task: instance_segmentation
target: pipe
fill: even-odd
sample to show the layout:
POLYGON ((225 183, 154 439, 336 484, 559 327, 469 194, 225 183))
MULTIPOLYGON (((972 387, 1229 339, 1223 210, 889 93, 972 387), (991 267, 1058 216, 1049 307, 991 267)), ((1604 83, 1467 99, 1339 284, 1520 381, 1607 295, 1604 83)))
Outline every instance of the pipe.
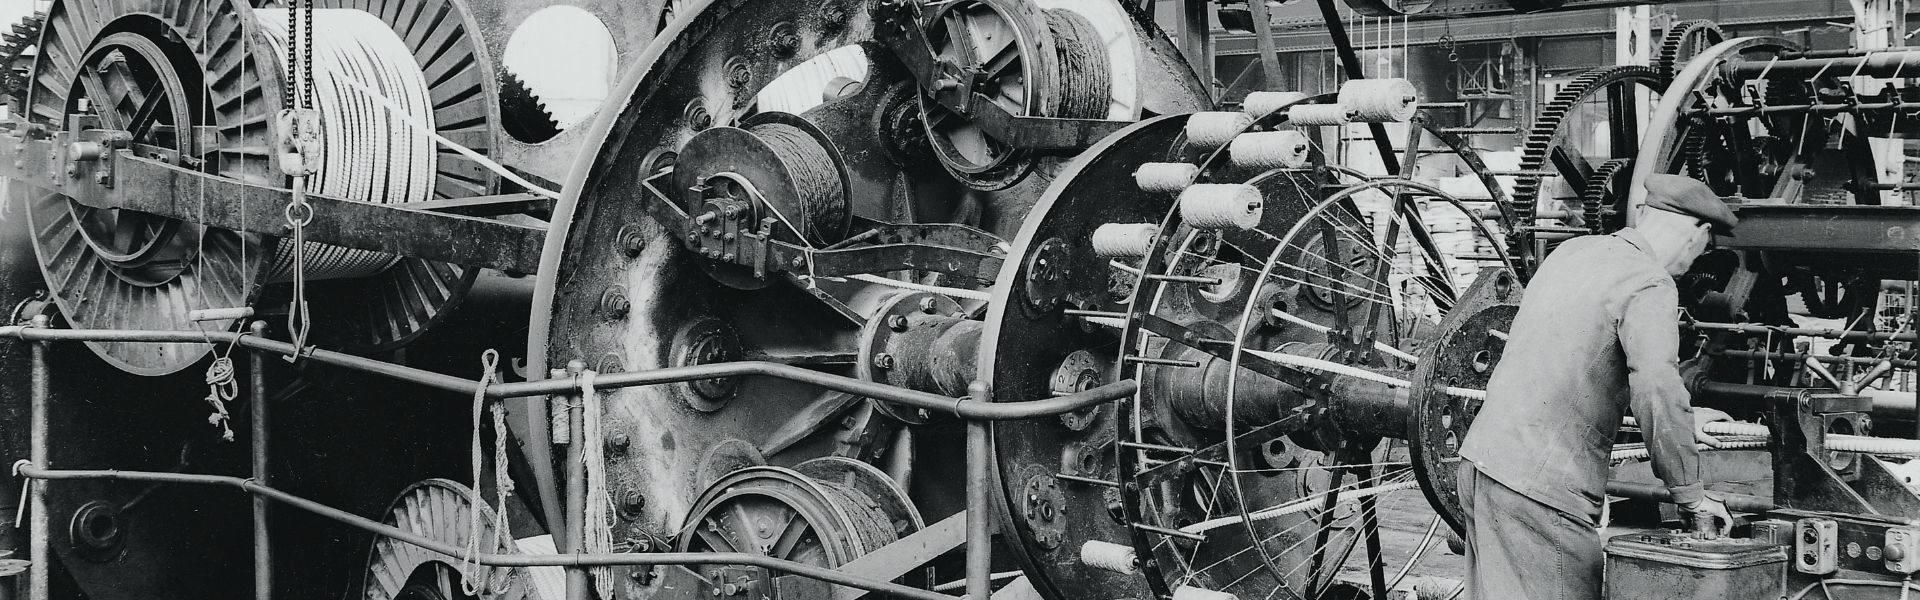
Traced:
MULTIPOLYGON (((1606 490, 1609 496, 1656 501, 1666 503, 1672 503, 1671 491, 1663 485, 1651 483, 1619 481, 1608 481, 1606 490)), ((1760 513, 1773 510, 1774 506, 1771 500, 1760 497, 1742 494, 1722 494, 1715 491, 1714 496, 1722 501, 1730 511, 1753 513, 1760 513)))
POLYGON ((1683 328, 1755 334, 1771 334, 1791 336, 1810 336, 1841 340, 1877 342, 1883 341, 1920 342, 1920 334, 1910 333, 1874 332, 1833 329, 1768 326, 1764 325, 1687 321, 1682 323, 1683 328))
MULTIPOLYGON (((47 506, 45 483, 31 485, 29 545, 29 600, 50 600, 50 565, 51 521, 47 506)), ((50 389, 50 375, 46 342, 30 342, 31 356, 30 460, 36 465, 48 464, 50 459, 49 421, 50 389)), ((50 320, 44 314, 32 318, 32 329, 46 328, 50 320)))
MULTIPOLYGON (((971 600, 986 600, 991 597, 991 516, 995 512, 990 503, 992 494, 989 488, 994 480, 988 428, 988 423, 971 420, 967 425, 967 462, 968 480, 966 490, 967 507, 966 526, 966 599, 971 600)), ((972 392, 981 393, 985 391, 983 384, 974 383, 972 392)))
MULTIPOLYGON (((801 576, 834 584, 917 600, 954 600, 953 596, 859 576, 813 565, 777 559, 762 554, 736 553, 626 553, 559 555, 533 555, 482 553, 474 556, 478 564, 496 567, 682 565, 734 565, 754 567, 801 576)), ((16 464, 17 472, 32 480, 98 480, 229 486, 268 498, 361 530, 391 538, 440 554, 462 557, 464 548, 390 526, 238 477, 176 473, 103 470, 50 470, 25 462, 16 464)))
MULTIPOLYGON (((1137 382, 1126 380, 1063 396, 1023 402, 998 402, 944 396, 810 370, 803 367, 763 361, 742 361, 609 374, 596 378, 595 389, 602 390, 739 376, 766 376, 813 385, 894 404, 927 409, 971 420, 1021 420, 1056 416, 1132 395, 1138 391, 1137 382)), ((33 341, 78 341, 188 343, 230 343, 254 351, 293 357, 296 348, 289 343, 226 332, 208 333, 178 331, 71 329, 39 329, 16 326, 0 327, 0 336, 33 341)), ((472 395, 480 385, 475 381, 342 353, 308 347, 298 352, 305 360, 355 370, 451 392, 472 395)), ((489 385, 484 391, 489 398, 514 398, 563 394, 578 387, 569 380, 543 380, 489 385)))
MULTIPOLYGON (((250 434, 253 479, 263 485, 270 485, 269 401, 265 371, 266 367, 265 354, 250 353, 251 403, 250 434)), ((253 524, 255 592, 256 600, 272 600, 273 565, 269 527, 270 502, 263 497, 255 496, 252 500, 252 518, 253 524)), ((264 321, 253 321, 250 326, 252 336, 263 336, 267 329, 264 321)))

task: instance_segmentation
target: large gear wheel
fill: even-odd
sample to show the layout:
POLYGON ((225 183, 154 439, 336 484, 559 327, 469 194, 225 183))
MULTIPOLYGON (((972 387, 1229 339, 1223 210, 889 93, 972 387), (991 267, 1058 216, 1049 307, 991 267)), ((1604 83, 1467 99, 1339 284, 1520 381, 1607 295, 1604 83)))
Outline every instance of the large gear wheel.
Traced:
POLYGON ((1522 174, 1515 183, 1512 208, 1521 235, 1514 236, 1518 243, 1529 245, 1543 239, 1583 233, 1588 227, 1583 206, 1577 199, 1588 185, 1593 170, 1608 160, 1632 156, 1637 151, 1639 138, 1634 95, 1636 89, 1657 90, 1663 80, 1653 68, 1641 66, 1602 67, 1585 72, 1563 86, 1543 108, 1524 137, 1520 167, 1522 174), (1605 125, 1607 132, 1597 143, 1593 138, 1594 129, 1605 125))
POLYGON ((509 70, 502 73, 500 91, 502 118, 502 125, 507 134, 518 140, 533 142, 549 140, 561 133, 562 129, 542 99, 530 89, 518 75, 509 70))
POLYGON ((47 14, 43 11, 25 17, 19 22, 12 25, 9 31, 0 32, 0 102, 17 109, 24 103, 31 66, 24 51, 38 43, 47 14))
MULTIPOLYGON (((391 538, 381 537, 375 542, 368 558, 363 600, 520 600, 539 597, 533 588, 533 578, 525 569, 462 565, 458 557, 451 557, 391 538), (463 581, 470 574, 474 580, 463 581)), ((430 479, 411 486, 397 498, 387 512, 384 523, 441 543, 467 547, 470 535, 479 535, 479 552, 499 554, 519 552, 515 540, 504 537, 494 529, 496 509, 485 505, 473 506, 471 488, 446 479, 430 479), (474 510, 479 510, 480 530, 471 530, 474 510)))
POLYGON ((1691 20, 1676 23, 1669 27, 1658 48, 1652 65, 1664 83, 1671 82, 1678 69, 1707 49, 1723 41, 1726 35, 1714 22, 1703 20, 1691 20))

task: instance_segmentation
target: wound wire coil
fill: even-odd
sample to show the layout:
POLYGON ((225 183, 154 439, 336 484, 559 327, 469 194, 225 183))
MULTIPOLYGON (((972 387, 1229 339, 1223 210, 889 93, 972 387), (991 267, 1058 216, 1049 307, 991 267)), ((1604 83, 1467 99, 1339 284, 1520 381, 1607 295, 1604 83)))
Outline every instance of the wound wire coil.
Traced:
POLYGON ((1310 154, 1311 142, 1302 132, 1291 130, 1284 131, 1248 133, 1237 137, 1229 144, 1230 161, 1237 167, 1263 171, 1282 168, 1298 168, 1307 164, 1310 154))
POLYGON ((1293 125, 1300 126, 1342 126, 1353 122, 1348 109, 1340 104, 1317 104, 1313 105, 1297 105, 1288 109, 1288 122, 1293 125))
POLYGON ((1242 100, 1242 111, 1256 119, 1261 119, 1271 115, 1290 105, 1306 99, 1308 94, 1300 92, 1274 92, 1258 91, 1250 93, 1242 100))
POLYGON ((1263 212, 1264 197, 1256 186, 1236 183, 1232 184, 1196 184, 1183 191, 1179 199, 1181 216, 1187 225, 1204 229, 1234 229, 1249 230, 1259 225, 1263 212))
POLYGON ((1353 120, 1366 123, 1406 122, 1418 112, 1418 90, 1409 80, 1397 78, 1376 79, 1355 79, 1346 81, 1342 86, 1338 95, 1339 104, 1351 112, 1353 120))
POLYGON ((1045 13, 1059 65, 1058 106, 1054 115, 1061 118, 1076 118, 1099 119, 1106 118, 1112 105, 1111 72, 1107 54, 1097 30, 1085 16, 1067 9, 1048 9, 1045 13))
POLYGON ((1217 149, 1229 143, 1254 123, 1254 117, 1243 112, 1199 112, 1191 115, 1186 124, 1185 131, 1188 144, 1207 150, 1217 149))
MULTIPOLYGON (((799 231, 809 244, 831 244, 845 234, 849 214, 844 201, 846 193, 842 176, 831 154, 812 133, 792 125, 768 122, 751 125, 746 129, 764 143, 785 163, 801 196, 793 199, 799 210, 778 209, 779 218, 799 220, 788 224, 799 231)), ((772 203, 779 199, 767 198, 767 202, 772 203)))
MULTIPOLYGON (((353 9, 314 9, 312 26, 329 34, 315 37, 312 53, 314 108, 321 112, 323 155, 318 171, 307 180, 311 194, 367 203, 403 203, 430 200, 438 168, 437 148, 433 139, 420 133, 348 82, 374 89, 422 123, 433 123, 433 103, 427 82, 408 47, 383 21, 371 14, 353 9)), ((314 280, 366 277, 382 273, 401 259, 397 255, 305 242, 305 279, 314 280)), ((292 72, 285 8, 254 10, 262 31, 273 48, 283 72, 292 72)), ((282 242, 264 280, 278 284, 294 280, 293 241, 282 242)))
POLYGON ((1102 225, 1096 229, 1091 238, 1091 245, 1097 255, 1106 258, 1136 258, 1145 256, 1151 249, 1159 234, 1159 225, 1144 223, 1132 224, 1110 223, 1102 225))

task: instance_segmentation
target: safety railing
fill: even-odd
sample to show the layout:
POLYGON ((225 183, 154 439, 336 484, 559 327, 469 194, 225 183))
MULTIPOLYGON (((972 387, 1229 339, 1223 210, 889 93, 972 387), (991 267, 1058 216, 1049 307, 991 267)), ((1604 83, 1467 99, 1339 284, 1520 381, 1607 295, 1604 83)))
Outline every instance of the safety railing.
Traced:
MULTIPOLYGON (((30 457, 14 466, 15 473, 32 481, 73 480, 131 481, 232 487, 254 496, 255 595, 262 600, 271 595, 272 553, 266 524, 269 502, 280 503, 365 531, 459 559, 465 549, 269 487, 267 432, 269 422, 264 367, 267 356, 289 357, 446 391, 497 399, 578 396, 586 383, 597 391, 739 376, 764 376, 804 383, 896 405, 952 415, 966 422, 966 597, 978 600, 991 596, 992 474, 989 422, 1054 417, 1134 395, 1138 383, 1128 379, 1075 393, 1023 402, 989 402, 985 384, 970 385, 970 397, 954 398, 771 362, 743 361, 599 375, 587 382, 571 377, 508 383, 487 383, 333 351, 295 345, 265 337, 263 324, 257 323, 247 333, 172 331, 52 329, 41 316, 32 325, 0 327, 0 337, 31 342, 30 457), (46 345, 66 341, 229 344, 249 352, 252 380, 252 477, 106 470, 62 470, 50 467, 48 429, 51 373, 46 345)), ((585 522, 584 461, 569 460, 565 524, 548 523, 550 529, 563 529, 568 553, 543 555, 483 553, 473 557, 478 564, 496 567, 558 566, 568 570, 566 596, 571 600, 588 600, 593 592, 587 569, 605 566, 700 565, 726 564, 762 568, 848 587, 917 600, 951 600, 954 596, 818 566, 747 553, 585 553, 580 551, 585 522)), ((32 485, 29 502, 30 600, 46 600, 51 525, 45 502, 46 485, 32 485)), ((581 440, 583 403, 569 402, 571 439, 581 440)))

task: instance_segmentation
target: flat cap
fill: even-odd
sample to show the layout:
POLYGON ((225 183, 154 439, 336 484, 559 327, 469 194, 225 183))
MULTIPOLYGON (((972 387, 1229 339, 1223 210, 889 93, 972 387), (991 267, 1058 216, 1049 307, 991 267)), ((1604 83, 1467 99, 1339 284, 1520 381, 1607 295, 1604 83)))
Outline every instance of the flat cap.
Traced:
POLYGON ((1691 216, 1713 225, 1715 233, 1726 235, 1737 225, 1738 218, 1722 199, 1707 184, 1688 177, 1668 174, 1654 174, 1649 176, 1646 185, 1648 206, 1670 212, 1691 216))

